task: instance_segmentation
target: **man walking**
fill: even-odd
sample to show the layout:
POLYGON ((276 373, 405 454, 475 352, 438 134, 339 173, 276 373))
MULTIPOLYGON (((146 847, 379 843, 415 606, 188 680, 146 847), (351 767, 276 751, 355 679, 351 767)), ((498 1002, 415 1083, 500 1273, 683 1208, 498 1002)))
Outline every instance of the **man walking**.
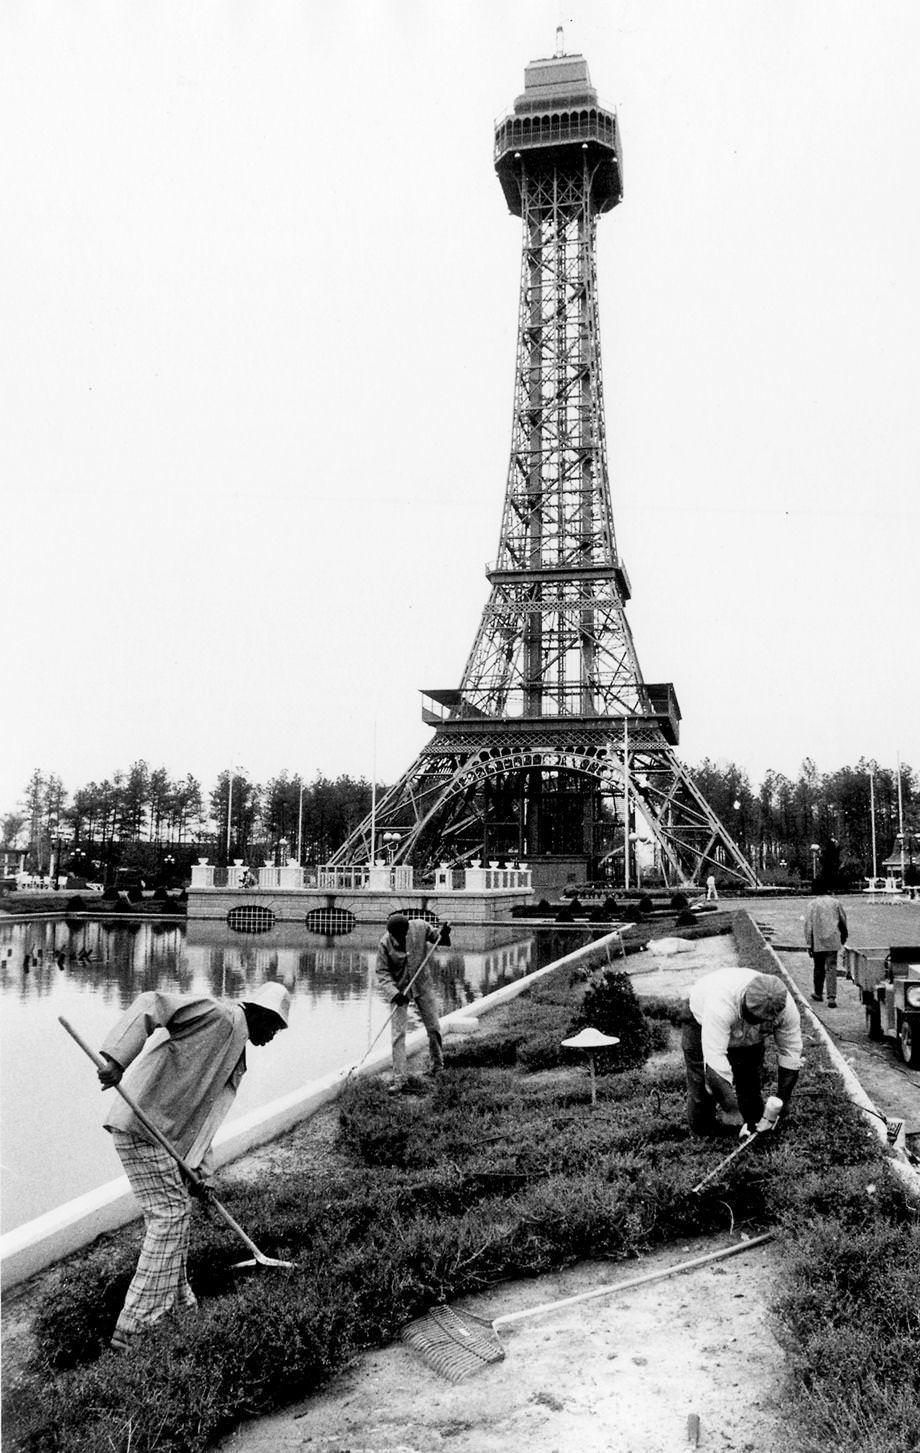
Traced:
POLYGON ((800 1072, 802 1043, 799 1013, 780 977, 732 967, 712 971, 696 982, 685 1005, 682 1038, 687 1094, 687 1118, 694 1135, 718 1134, 727 1126, 740 1126, 742 1135, 771 1129, 772 1123, 765 1120, 761 1081, 767 1035, 773 1035, 778 1061, 777 1095, 787 1106, 800 1072))
MULTIPOLYGON (((125 1086, 144 1113, 191 1168, 206 1178, 211 1141, 229 1110, 246 1069, 245 1045, 267 1045, 288 1023, 291 997, 283 983, 269 982, 236 1004, 153 991, 138 996, 100 1047, 108 1064, 96 1072, 104 1090, 116 1086, 156 1030, 166 1030, 125 1079, 125 1086)), ((192 1309, 198 1305, 186 1275, 190 1222, 190 1196, 178 1164, 137 1119, 127 1102, 118 1096, 105 1121, 145 1220, 145 1234, 136 1270, 110 1344, 119 1351, 128 1351, 134 1338, 173 1310, 192 1309)))
POLYGON ((824 883, 816 883, 816 896, 808 905, 805 920, 805 942, 813 964, 813 991, 811 997, 814 1002, 822 1002, 826 983, 828 1008, 836 1008, 836 992, 838 953, 847 940, 848 934, 847 918, 843 908, 824 883))
POLYGON ((443 1067, 442 1039, 437 1008, 437 999, 427 960, 433 946, 441 941, 442 931, 423 918, 410 919, 401 912, 388 916, 385 933, 378 942, 377 973, 386 989, 396 989, 391 1001, 393 1009, 391 1022, 393 1078, 391 1087, 394 1091, 401 1088, 406 1079, 406 1039, 409 1005, 414 1004, 428 1035, 430 1072, 436 1076, 443 1067))

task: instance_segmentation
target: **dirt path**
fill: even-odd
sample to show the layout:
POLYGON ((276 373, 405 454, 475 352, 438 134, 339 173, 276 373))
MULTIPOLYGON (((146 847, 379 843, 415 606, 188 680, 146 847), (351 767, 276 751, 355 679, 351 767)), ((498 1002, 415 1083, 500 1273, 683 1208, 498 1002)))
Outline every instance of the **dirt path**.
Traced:
MULTIPOLYGON (((363 1356, 320 1397, 242 1427, 221 1445, 225 1453, 280 1453, 297 1448, 319 1453, 509 1453, 665 1453, 697 1446, 688 1436, 688 1419, 699 1419, 699 1447, 709 1453, 796 1453, 782 1418, 784 1359, 771 1330, 768 1308, 778 1252, 769 1244, 651 1285, 534 1317, 497 1333, 506 1357, 456 1385, 431 1368, 418 1352, 399 1344, 363 1356)), ((713 1249, 708 1243, 688 1243, 668 1253, 625 1265, 585 1264, 557 1276, 507 1284, 494 1294, 456 1304, 487 1320, 656 1269, 713 1249)))

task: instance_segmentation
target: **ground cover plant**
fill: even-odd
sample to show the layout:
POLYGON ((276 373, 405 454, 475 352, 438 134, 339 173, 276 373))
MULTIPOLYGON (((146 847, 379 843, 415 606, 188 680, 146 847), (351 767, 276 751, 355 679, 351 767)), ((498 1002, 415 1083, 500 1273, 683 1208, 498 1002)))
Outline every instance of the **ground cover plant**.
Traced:
POLYGON ((440 1301, 591 1259, 628 1260, 693 1236, 775 1228, 787 1255, 778 1309, 796 1395, 789 1401, 799 1429, 790 1446, 827 1453, 905 1453, 916 1446, 915 1412, 920 1392, 916 1311, 917 1215, 816 1044, 810 1045, 789 1128, 757 1155, 741 1159, 700 1196, 690 1190, 714 1163, 713 1145, 691 1139, 683 1118, 683 1081, 679 1054, 651 1057, 651 1036, 624 1034, 629 1052, 598 1079, 598 1104, 591 1109, 586 1065, 550 1050, 603 1005, 620 1004, 623 1021, 667 1030, 671 1015, 660 1001, 642 1015, 628 979, 613 967, 588 976, 563 965, 503 1011, 500 1025, 449 1049, 447 1071, 436 1083, 415 1082, 415 1092, 393 1097, 378 1080, 356 1081, 341 1100, 337 1154, 327 1168, 308 1167, 236 1187, 222 1198, 267 1254, 296 1261, 297 1271, 233 1273, 239 1251, 220 1226, 196 1217, 188 1270, 202 1302, 198 1314, 165 1321, 126 1359, 106 1346, 136 1258, 137 1233, 119 1233, 71 1261, 40 1309, 35 1363, 3 1408, 6 1446, 29 1453, 146 1453, 205 1449, 243 1418, 311 1395, 363 1348, 388 1343, 408 1320, 440 1301))

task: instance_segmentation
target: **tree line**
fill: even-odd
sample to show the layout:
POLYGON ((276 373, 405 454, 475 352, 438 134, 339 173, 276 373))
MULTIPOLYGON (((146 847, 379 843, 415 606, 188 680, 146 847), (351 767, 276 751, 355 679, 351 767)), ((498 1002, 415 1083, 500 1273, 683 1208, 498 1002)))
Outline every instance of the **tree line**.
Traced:
POLYGON ((767 771, 758 787, 753 786, 746 772, 734 764, 718 764, 705 759, 692 774, 710 805, 765 883, 796 883, 822 876, 841 886, 863 887, 863 877, 882 872, 884 859, 900 849, 899 830, 903 819, 906 879, 920 882, 920 784, 907 764, 892 769, 862 757, 855 765, 820 774, 812 758, 806 758, 795 781, 779 772, 767 771))
MULTIPOLYGON (((122 864, 174 876, 185 875, 197 855, 218 863, 240 858, 255 865, 298 855, 303 863, 324 863, 371 809, 372 786, 365 778, 316 776, 310 780, 283 772, 260 785, 244 771, 222 772, 208 793, 192 774, 175 780, 164 770, 139 761, 100 783, 90 782, 68 794, 59 776, 36 769, 27 783, 19 809, 0 817, 4 845, 28 839, 31 871, 68 870, 92 877, 94 866, 105 874, 122 864)), ((793 884, 811 879, 819 870, 841 884, 862 886, 861 879, 873 871, 873 827, 876 869, 898 847, 902 819, 908 881, 920 881, 920 785, 906 763, 898 770, 866 759, 824 774, 806 757, 795 780, 770 770, 757 787, 737 764, 704 760, 691 772, 702 793, 764 882, 793 884)))
POLYGON ((68 794, 57 774, 33 770, 18 809, 0 817, 4 845, 28 844, 27 869, 38 874, 67 871, 89 879, 110 877, 117 866, 135 866, 165 880, 183 877, 198 855, 223 863, 240 857, 256 866, 300 853, 302 862, 324 863, 371 808, 372 789, 369 781, 344 775, 331 779, 319 774, 309 781, 283 772, 263 785, 253 781, 245 771, 222 772, 209 792, 190 774, 178 779, 142 760, 100 782, 93 781, 68 794))

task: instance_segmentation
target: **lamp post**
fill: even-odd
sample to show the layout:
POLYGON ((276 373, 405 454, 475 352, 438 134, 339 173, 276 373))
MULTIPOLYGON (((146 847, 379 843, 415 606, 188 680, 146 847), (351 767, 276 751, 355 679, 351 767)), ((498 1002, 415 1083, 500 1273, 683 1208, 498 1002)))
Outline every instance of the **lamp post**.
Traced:
POLYGON ((297 863, 302 866, 302 821, 303 799, 303 783, 301 780, 299 790, 298 824, 297 841, 297 863))
POLYGON ((817 879, 817 859, 820 849, 820 845, 816 843, 812 843, 810 846, 810 850, 812 857, 812 871, 813 879, 817 879))
POLYGON ((231 857, 231 835, 232 813, 232 793, 234 778, 234 773, 239 774, 243 769, 238 765, 231 765, 228 774, 228 795, 227 818, 226 847, 227 864, 229 868, 231 857))
POLYGON ((905 876, 905 844, 901 768, 900 757, 898 753, 897 762, 897 782, 898 804, 899 831, 897 836, 900 840, 901 882, 903 888, 905 876))
POLYGON ((877 877, 877 856, 875 810, 875 789, 874 785, 875 769, 873 764, 870 768, 870 807, 871 829, 872 861, 872 875, 874 888, 877 877))

